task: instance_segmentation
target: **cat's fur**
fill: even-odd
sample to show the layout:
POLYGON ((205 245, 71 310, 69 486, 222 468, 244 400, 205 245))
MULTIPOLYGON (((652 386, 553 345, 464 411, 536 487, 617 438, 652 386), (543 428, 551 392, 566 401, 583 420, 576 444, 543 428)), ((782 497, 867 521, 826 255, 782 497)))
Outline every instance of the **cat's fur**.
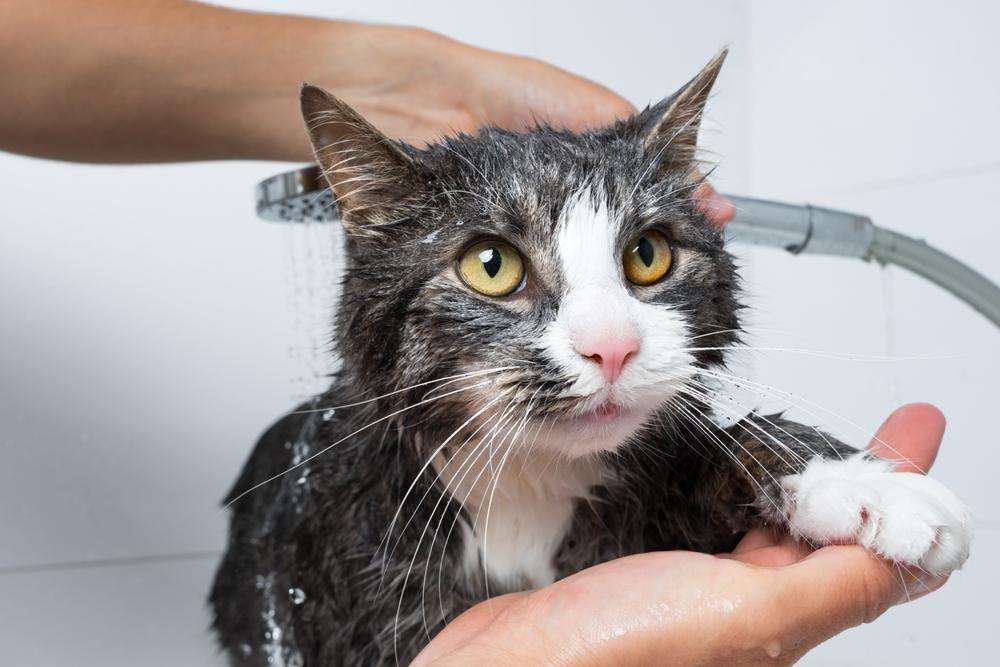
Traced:
POLYGON ((773 415, 752 414, 726 429, 711 423, 701 375, 722 367, 740 329, 737 272, 719 231, 704 218, 693 198, 697 127, 724 53, 675 95, 614 126, 578 134, 542 127, 520 134, 497 129, 446 139, 423 150, 389 141, 340 101, 315 87, 303 88, 303 108, 320 163, 338 199, 347 232, 343 297, 336 323, 336 345, 344 364, 331 388, 265 432, 233 489, 230 541, 211 595, 217 632, 234 665, 374 665, 409 661, 446 622, 486 596, 543 584, 599 562, 637 552, 672 549, 727 550, 750 527, 773 523, 816 543, 855 540, 887 556, 945 573, 963 563, 969 547, 966 510, 950 493, 922 476, 889 473, 888 467, 815 430, 773 415), (455 263, 469 243, 492 236, 517 246, 528 269, 524 287, 507 298, 487 298, 462 284, 455 263), (621 275, 621 255, 626 241, 650 227, 664 231, 673 247, 674 265, 664 280, 647 288, 628 284, 621 275), (636 336, 641 346, 610 385, 578 347, 578 338, 592 333, 636 336), (612 402, 623 415, 600 423, 580 415, 612 402))

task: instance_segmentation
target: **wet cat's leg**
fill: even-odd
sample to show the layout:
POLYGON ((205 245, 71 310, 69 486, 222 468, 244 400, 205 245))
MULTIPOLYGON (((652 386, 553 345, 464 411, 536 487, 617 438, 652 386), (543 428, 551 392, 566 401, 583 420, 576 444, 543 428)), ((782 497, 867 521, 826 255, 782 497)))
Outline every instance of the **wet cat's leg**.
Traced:
MULTIPOLYGON (((729 463, 754 499, 753 503, 766 522, 786 527, 794 536, 814 544, 857 543, 890 560, 919 567, 932 574, 944 574, 959 568, 967 558, 972 529, 968 509, 959 498, 937 481, 917 473, 894 473, 892 463, 856 450, 812 428, 779 417, 753 414, 726 429, 715 432, 716 444, 725 446, 729 463)), ((730 477, 729 483, 741 483, 730 477)))

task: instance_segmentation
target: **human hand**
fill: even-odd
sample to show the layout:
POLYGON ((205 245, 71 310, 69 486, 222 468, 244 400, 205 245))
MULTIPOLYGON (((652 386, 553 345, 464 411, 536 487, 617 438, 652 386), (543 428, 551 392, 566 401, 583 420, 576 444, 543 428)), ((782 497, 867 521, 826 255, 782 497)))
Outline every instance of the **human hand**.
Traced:
MULTIPOLYGON (((459 132, 474 133, 480 126, 493 125, 517 131, 527 129, 541 122, 576 131, 608 125, 637 111, 633 105, 604 86, 535 59, 489 51, 466 45, 427 31, 400 27, 359 25, 346 29, 342 24, 339 45, 365 57, 358 57, 348 77, 341 71, 335 80, 323 83, 386 134, 419 146, 459 132)), ((694 192, 703 214, 720 226, 734 216, 735 208, 706 182, 694 192)))
MULTIPOLYGON (((931 579, 879 559, 859 546, 831 546, 815 550, 762 529, 749 533, 731 554, 709 555, 681 551, 638 554, 594 566, 539 590, 506 595, 478 604, 447 626, 416 658, 413 667, 481 664, 627 665, 656 663, 747 666, 792 664, 813 647, 848 628, 874 620, 893 605, 922 596, 942 586, 947 578, 931 579)), ((898 471, 924 472, 932 465, 944 432, 944 418, 936 408, 922 403, 900 407, 885 421, 869 448, 873 454, 899 460, 898 471)))

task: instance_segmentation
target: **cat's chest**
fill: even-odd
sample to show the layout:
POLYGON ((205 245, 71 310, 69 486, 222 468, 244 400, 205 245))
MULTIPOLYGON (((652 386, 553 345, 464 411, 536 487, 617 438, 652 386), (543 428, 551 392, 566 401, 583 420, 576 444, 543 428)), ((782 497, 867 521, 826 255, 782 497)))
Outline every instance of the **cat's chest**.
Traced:
POLYGON ((544 586, 556 580, 555 555, 572 525, 577 505, 594 486, 606 482, 609 472, 603 464, 594 460, 567 461, 536 455, 499 462, 465 460, 435 461, 436 466, 448 493, 463 504, 462 547, 464 574, 469 578, 488 576, 490 580, 509 590, 544 586))

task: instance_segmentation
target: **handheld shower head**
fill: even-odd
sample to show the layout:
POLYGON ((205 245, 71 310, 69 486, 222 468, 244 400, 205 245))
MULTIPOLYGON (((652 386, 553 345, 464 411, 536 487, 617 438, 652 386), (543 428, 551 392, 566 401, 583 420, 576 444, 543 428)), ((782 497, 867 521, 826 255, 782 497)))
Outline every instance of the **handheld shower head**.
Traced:
MULTIPOLYGON (((809 205, 796 205, 732 195, 726 195, 737 207, 736 217, 726 226, 727 242, 744 243, 783 249, 794 254, 821 254, 856 258, 899 266, 919 275, 945 289, 1000 327, 1000 288, 971 268, 922 241, 874 225, 867 216, 809 205)), ((339 219, 335 201, 316 165, 275 175, 259 183, 256 189, 256 208, 258 216, 266 220, 282 222, 331 222, 339 219)))

